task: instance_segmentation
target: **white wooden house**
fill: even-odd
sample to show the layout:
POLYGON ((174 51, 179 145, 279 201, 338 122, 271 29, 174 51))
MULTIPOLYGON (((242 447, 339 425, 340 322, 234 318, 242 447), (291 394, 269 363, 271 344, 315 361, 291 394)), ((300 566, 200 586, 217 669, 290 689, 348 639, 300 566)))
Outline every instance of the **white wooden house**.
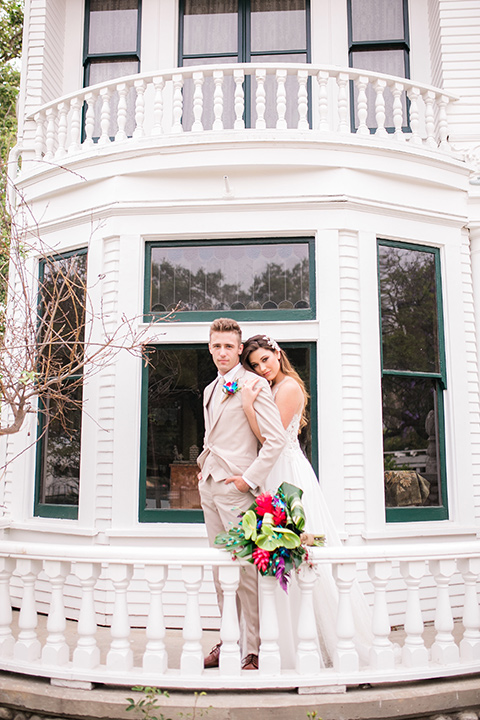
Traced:
MULTIPOLYGON (((225 315, 237 318, 246 336, 265 332, 284 346, 309 386, 311 424, 304 440, 345 547, 331 554, 342 590, 354 579, 355 563, 378 612, 388 604, 391 624, 403 624, 409 597, 409 643, 396 679, 478 671, 480 643, 476 582, 480 571, 480 430, 477 335, 480 321, 480 10, 478 0, 27 0, 18 139, 11 161, 12 201, 19 209, 28 204, 31 225, 55 255, 86 258, 87 281, 108 330, 127 315, 142 328, 176 307, 175 319, 148 327, 152 365, 125 353, 83 385, 83 412, 74 415, 67 453, 61 429, 53 424, 35 445, 39 424, 32 414, 22 431, 2 443, 8 463, 1 492, 4 566, 0 578, 17 603, 33 602, 26 588, 35 588, 40 611, 64 599, 67 618, 93 612, 85 599, 95 586, 97 620, 109 624, 112 613, 124 619, 118 638, 128 638, 125 588, 131 623, 143 625, 153 602, 161 597, 168 626, 181 627, 190 612, 208 628, 219 622, 208 566, 221 556, 208 550, 195 485, 195 460, 202 442, 201 392, 215 371, 206 347, 210 320, 225 315), (422 620, 437 619, 439 636, 432 671, 417 630, 422 620), (451 616, 462 617, 468 632, 460 652, 448 633, 451 616), (155 573, 161 561, 171 568, 166 585, 155 573)), ((130 658, 120 639, 109 667, 98 669, 94 660, 47 654, 41 675, 130 679, 130 658)), ((41 649, 32 639, 32 619, 22 638, 11 638, 6 620, 2 667, 38 672, 41 649)), ((369 680, 393 676, 393 655, 385 644, 385 623, 379 623, 369 680)), ((356 673, 347 631, 333 671, 341 683, 356 673)), ((201 673, 198 647, 189 646, 194 670, 201 673)))

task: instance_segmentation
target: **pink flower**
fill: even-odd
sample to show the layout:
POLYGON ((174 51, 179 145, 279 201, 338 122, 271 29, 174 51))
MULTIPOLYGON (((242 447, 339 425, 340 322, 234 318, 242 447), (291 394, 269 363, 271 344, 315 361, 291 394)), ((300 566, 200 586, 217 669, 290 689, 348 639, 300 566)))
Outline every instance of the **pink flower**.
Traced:
POLYGON ((256 499, 256 506, 257 504, 256 512, 258 516, 262 516, 268 513, 273 514, 274 509, 272 502, 273 497, 269 494, 261 494, 256 499))
POLYGON ((269 551, 257 548, 253 551, 252 556, 254 563, 261 572, 266 572, 268 568, 271 553, 269 551))

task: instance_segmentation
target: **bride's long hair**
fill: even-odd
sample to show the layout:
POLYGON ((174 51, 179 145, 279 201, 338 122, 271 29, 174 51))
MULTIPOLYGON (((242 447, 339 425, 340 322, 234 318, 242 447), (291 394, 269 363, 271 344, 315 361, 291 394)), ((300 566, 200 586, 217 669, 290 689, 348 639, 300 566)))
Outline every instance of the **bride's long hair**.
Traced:
POLYGON ((278 344, 275 340, 265 335, 255 335, 245 341, 243 350, 240 357, 240 361, 245 368, 253 372, 255 372, 250 363, 249 357, 252 352, 258 349, 264 349, 273 353, 278 352, 280 353, 279 361, 280 365, 280 371, 285 375, 294 379, 299 385, 304 397, 304 402, 300 424, 300 429, 307 425, 308 421, 306 413, 306 409, 309 398, 304 382, 298 373, 291 364, 284 350, 278 344))

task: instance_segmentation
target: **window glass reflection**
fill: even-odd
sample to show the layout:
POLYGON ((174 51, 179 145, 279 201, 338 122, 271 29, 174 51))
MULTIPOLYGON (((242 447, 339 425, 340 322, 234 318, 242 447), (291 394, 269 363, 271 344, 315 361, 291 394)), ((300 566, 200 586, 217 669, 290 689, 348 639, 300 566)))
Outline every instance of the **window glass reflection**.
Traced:
POLYGON ((383 431, 386 507, 425 506, 442 506, 440 475, 441 471, 438 414, 437 381, 432 379, 392 376, 385 376, 382 382, 383 404, 383 431))
POLYGON ((384 370, 399 370, 436 373, 440 372, 435 257, 433 253, 403 248, 379 245, 379 265, 382 325, 383 361, 384 370))
POLYGON ((396 40, 403 39, 404 31, 403 0, 351 0, 352 14, 352 42, 377 41, 396 40))
POLYGON ((125 52, 136 52, 137 42, 138 0, 90 0, 88 54, 101 54, 125 52))
POLYGON ((236 53, 238 45, 237 15, 238 9, 237 0, 185 0, 183 27, 183 51, 185 55, 198 55, 220 53, 236 53))
POLYGON ((251 53, 257 52, 276 51, 284 51, 296 49, 302 49, 306 47, 306 25, 305 21, 306 13, 305 0, 251 0, 251 53))
POLYGON ((224 245, 177 247, 153 247, 151 251, 151 298, 150 311, 163 312, 175 309, 195 311, 262 310, 286 310, 310 307, 309 260, 309 243, 289 243, 278 244, 224 245))

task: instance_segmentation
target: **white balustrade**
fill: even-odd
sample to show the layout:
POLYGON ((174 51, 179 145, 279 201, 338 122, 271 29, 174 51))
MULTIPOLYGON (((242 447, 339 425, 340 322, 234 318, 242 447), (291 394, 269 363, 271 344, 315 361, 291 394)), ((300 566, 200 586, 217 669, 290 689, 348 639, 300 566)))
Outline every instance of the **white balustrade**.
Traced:
POLYGON ((37 160, 62 161, 64 157, 117 143, 134 142, 146 137, 153 138, 186 132, 185 118, 191 118, 191 132, 206 131, 204 118, 213 116, 212 131, 223 132, 231 127, 238 132, 254 126, 256 130, 293 130, 350 135, 353 143, 356 137, 394 143, 399 141, 434 151, 449 152, 447 110, 454 97, 438 89, 400 78, 352 68, 342 69, 305 64, 273 63, 211 65, 180 68, 160 75, 144 73, 98 84, 45 105, 28 118, 35 123, 36 130, 32 145, 37 160), (250 88, 252 117, 246 119, 245 88, 250 88), (393 98, 391 114, 387 115, 386 92, 393 98), (204 93, 207 81, 213 85, 213 93, 204 93), (187 81, 192 84, 193 91, 186 94, 184 88, 187 81), (134 97, 134 107, 129 107, 129 97, 134 97), (369 118, 375 118, 373 127, 368 127, 369 118), (386 131, 393 122, 392 135, 386 131), (356 93, 349 93, 352 83, 356 93), (316 78, 315 84, 309 82, 309 78, 316 78), (296 106, 298 121, 293 111, 296 106))
MULTIPOLYGON (((241 565, 223 551, 209 548, 159 549, 155 547, 61 546, 4 541, 0 547, 0 670, 50 677, 56 682, 104 683, 150 685, 155 681, 162 687, 219 689, 251 687, 252 673, 241 672, 240 631, 236 599, 241 565), (204 566, 217 566, 224 599, 220 628, 221 649, 219 670, 204 670, 200 595, 203 590, 204 566), (179 668, 168 667, 166 644, 172 641, 164 619, 164 598, 168 581, 168 568, 173 565, 181 568, 184 610, 183 637, 179 668), (127 596, 135 566, 142 566, 145 583, 142 597, 148 599, 148 615, 142 639, 131 635, 127 596), (111 616, 111 643, 105 658, 101 657, 96 611, 106 613, 96 605, 100 601, 114 604, 111 616), (73 576, 80 587, 78 623, 65 619, 64 588, 73 576), (20 613, 11 613, 10 578, 21 579, 20 613), (47 605, 47 618, 41 620, 41 633, 37 627, 36 591, 47 605), (71 662, 65 637, 73 624, 77 631, 77 642, 71 662), (113 589, 104 586, 107 577, 113 589)), ((363 682, 380 683, 478 673, 480 668, 480 610, 477 593, 480 574, 480 549, 475 543, 374 546, 312 549, 310 565, 303 565, 296 577, 300 599, 296 646, 284 667, 279 645, 281 632, 276 605, 280 591, 275 577, 260 578, 260 640, 258 686, 266 688, 358 685, 363 682), (315 565, 321 562, 331 563, 338 592, 336 628, 337 644, 332 658, 334 667, 323 666, 315 616, 323 611, 313 587, 319 581, 315 565), (362 582, 368 577, 373 591, 372 640, 365 636, 357 647, 354 608, 360 570, 362 582), (398 602, 405 603, 405 639, 398 659, 390 642, 391 602, 398 617, 398 602), (463 622, 463 636, 457 641, 453 633, 454 615, 448 591, 453 582, 464 587, 464 603, 455 613, 463 622), (434 603, 435 627, 426 626, 421 596, 423 587, 428 587, 429 621, 434 603), (430 654, 426 649, 423 633, 436 633, 430 654), (357 652, 362 651, 362 666, 357 652)))

